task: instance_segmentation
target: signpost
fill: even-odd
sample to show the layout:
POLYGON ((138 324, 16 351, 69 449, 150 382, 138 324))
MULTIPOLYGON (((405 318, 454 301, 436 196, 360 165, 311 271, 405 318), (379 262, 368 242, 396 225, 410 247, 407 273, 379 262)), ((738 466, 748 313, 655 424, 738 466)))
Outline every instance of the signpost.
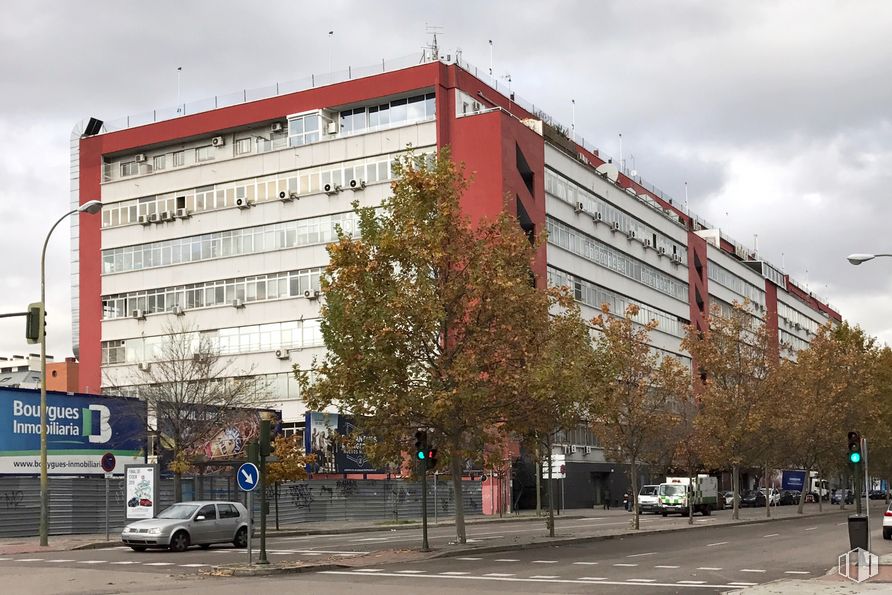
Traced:
POLYGON ((100 463, 102 469, 105 473, 105 540, 109 542, 109 480, 115 467, 116 461, 115 455, 110 452, 106 452, 102 457, 100 463))
POLYGON ((247 539, 247 544, 248 564, 252 566, 252 544, 253 522, 253 491, 258 487, 260 476, 259 468, 253 463, 248 462, 241 465, 237 472, 237 481, 239 489, 247 493, 248 522, 247 539))

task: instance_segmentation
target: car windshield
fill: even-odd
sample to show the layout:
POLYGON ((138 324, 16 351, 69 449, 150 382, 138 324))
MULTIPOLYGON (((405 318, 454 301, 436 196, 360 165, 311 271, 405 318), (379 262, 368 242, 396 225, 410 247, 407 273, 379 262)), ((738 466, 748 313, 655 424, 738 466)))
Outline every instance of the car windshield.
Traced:
POLYGON ((157 515, 157 518, 166 519, 187 519, 194 513, 197 508, 197 505, 189 504, 174 504, 157 515))
POLYGON ((685 491, 685 485, 660 485, 660 495, 669 496, 684 495, 685 491))
POLYGON ((658 486, 643 486, 640 491, 640 495, 647 496, 652 496, 657 494, 658 486))

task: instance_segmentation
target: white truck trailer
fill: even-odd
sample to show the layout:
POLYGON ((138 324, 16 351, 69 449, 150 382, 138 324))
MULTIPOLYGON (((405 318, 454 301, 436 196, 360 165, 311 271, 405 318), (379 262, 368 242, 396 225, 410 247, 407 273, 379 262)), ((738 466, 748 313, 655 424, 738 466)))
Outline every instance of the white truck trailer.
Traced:
POLYGON ((659 511, 664 517, 670 514, 688 515, 690 498, 690 505, 694 513, 698 512, 705 516, 710 515, 712 510, 720 510, 723 504, 718 495, 717 478, 701 474, 693 478, 693 487, 690 477, 667 477, 665 482, 660 484, 658 492, 659 502, 659 511))

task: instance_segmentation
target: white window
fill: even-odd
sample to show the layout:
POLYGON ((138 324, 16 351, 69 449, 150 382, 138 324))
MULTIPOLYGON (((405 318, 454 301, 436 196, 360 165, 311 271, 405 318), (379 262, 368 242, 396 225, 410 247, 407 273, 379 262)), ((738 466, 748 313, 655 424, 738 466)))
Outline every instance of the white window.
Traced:
POLYGON ((154 171, 164 170, 166 166, 166 155, 161 155, 153 157, 153 167, 154 171))
POLYGON ((178 151, 171 154, 172 158, 172 167, 182 167, 185 163, 185 151, 178 151))
POLYGON ((318 113, 313 113, 288 119, 289 128, 288 130, 289 140, 289 146, 300 146, 311 143, 318 142, 320 138, 320 117, 318 113))
POLYGON ((122 177, 131 176, 138 174, 138 164, 134 161, 129 161, 127 162, 122 162, 120 166, 121 175, 122 177))
POLYGON ((204 162, 209 161, 214 159, 213 146, 207 145, 195 149, 195 158, 196 162, 204 162))
POLYGON ((242 139, 238 139, 235 144, 235 151, 236 155, 246 154, 251 153, 252 145, 252 138, 244 138, 242 139))

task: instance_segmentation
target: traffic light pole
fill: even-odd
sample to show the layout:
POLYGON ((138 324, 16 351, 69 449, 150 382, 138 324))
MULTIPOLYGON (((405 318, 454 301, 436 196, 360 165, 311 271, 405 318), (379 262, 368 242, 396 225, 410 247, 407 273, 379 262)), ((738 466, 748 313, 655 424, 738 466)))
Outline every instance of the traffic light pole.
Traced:
POLYGON ((864 488, 866 497, 865 502, 865 509, 867 527, 868 551, 870 550, 871 546, 870 524, 869 503, 869 499, 870 493, 868 479, 869 476, 868 471, 868 458, 867 439, 862 437, 863 466, 864 472, 864 488))
POLYGON ((270 455, 271 429, 271 421, 268 419, 262 419, 260 423, 259 469, 260 475, 260 520, 261 524, 260 539, 260 550, 258 564, 263 565, 269 564, 266 547, 266 529, 267 507, 268 507, 266 489, 266 458, 270 455))
POLYGON ((428 464, 427 460, 420 460, 418 463, 418 467, 420 471, 421 478, 422 500, 422 545, 421 552, 430 552, 428 537, 427 508, 427 468, 428 464))

